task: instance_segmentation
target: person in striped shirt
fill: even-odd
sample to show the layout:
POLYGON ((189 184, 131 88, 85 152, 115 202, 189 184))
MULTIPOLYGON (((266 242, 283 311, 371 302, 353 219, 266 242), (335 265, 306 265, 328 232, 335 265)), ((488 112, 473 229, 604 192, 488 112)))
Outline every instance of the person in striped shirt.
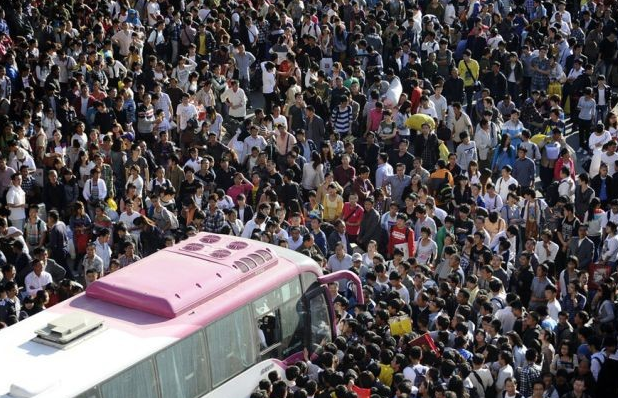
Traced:
POLYGON ((352 130, 353 114, 352 108, 349 104, 349 100, 347 96, 342 96, 341 101, 338 107, 332 112, 331 117, 331 122, 333 126, 334 131, 340 134, 340 136, 344 137, 347 135, 352 134, 352 130))

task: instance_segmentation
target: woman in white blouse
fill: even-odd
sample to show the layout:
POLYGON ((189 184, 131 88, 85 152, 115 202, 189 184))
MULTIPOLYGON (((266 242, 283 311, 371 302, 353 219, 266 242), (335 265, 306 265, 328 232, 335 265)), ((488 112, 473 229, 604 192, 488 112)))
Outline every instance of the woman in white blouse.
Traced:
POLYGON ((136 187, 136 195, 141 198, 143 195, 144 181, 140 174, 140 167, 137 165, 132 165, 130 168, 130 174, 127 179, 125 187, 127 187, 131 184, 136 187))
POLYGON ((307 191, 316 190, 318 186, 320 186, 324 180, 324 169, 320 155, 316 152, 311 153, 311 162, 306 163, 303 168, 303 174, 301 184, 303 190, 307 191))

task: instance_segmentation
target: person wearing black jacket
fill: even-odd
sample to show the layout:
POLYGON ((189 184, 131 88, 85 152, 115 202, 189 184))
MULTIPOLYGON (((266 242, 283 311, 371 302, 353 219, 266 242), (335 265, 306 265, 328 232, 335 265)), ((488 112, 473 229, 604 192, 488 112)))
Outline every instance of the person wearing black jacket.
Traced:
POLYGON ((253 218, 254 214, 253 209, 250 205, 247 204, 246 198, 244 194, 239 194, 236 199, 238 204, 233 208, 236 210, 238 217, 243 223, 243 225, 253 218))
POLYGON ((54 210, 61 211, 66 206, 65 199, 65 193, 64 188, 62 184, 59 180, 57 170, 50 170, 48 173, 48 182, 44 185, 43 194, 43 201, 46 207, 46 211, 54 210))
MULTIPOLYGON (((520 87, 522 83, 523 77, 523 65, 519 59, 516 52, 511 52, 509 55, 509 61, 503 66, 504 76, 507 78, 508 92, 515 103, 519 106, 520 102, 519 93, 520 95, 520 87), (514 76, 511 79, 511 74, 514 76)), ((499 98, 494 96, 495 99, 499 98)), ((492 95, 493 97, 493 90, 492 95)))
POLYGON ((433 132, 428 124, 423 124, 421 134, 417 134, 414 143, 414 155, 422 159, 422 164, 423 168, 430 170, 434 169, 436 163, 437 163, 439 152, 438 136, 433 132))
POLYGON ((607 174, 608 173, 608 169, 606 165, 602 165, 599 170, 599 174, 592 178, 590 182, 590 186, 601 200, 602 206, 604 209, 615 197, 615 190, 614 186, 613 177, 607 174), (602 184, 606 185, 605 186, 605 198, 601 198, 602 184))
POLYGON ((295 175, 295 171, 289 169, 284 172, 283 177, 283 184, 277 189, 277 193, 279 198, 279 202, 285 205, 289 212, 289 206, 292 202, 292 200, 296 200, 300 203, 303 203, 300 186, 295 180, 294 182, 295 175))
POLYGON ((366 249, 369 242, 373 240, 376 242, 380 242, 382 233, 382 229, 380 226, 380 214, 374 208, 374 201, 373 197, 367 197, 364 202, 364 213, 360 223, 360 227, 359 234, 357 238, 357 242, 362 248, 366 249))
POLYGON ((133 221, 134 225, 141 227, 140 240, 142 256, 145 257, 165 247, 165 240, 163 231, 159 229, 153 221, 142 215, 133 221))
POLYGON ((449 104, 456 102, 465 103, 464 92, 464 81, 459 75, 459 70, 454 66, 451 70, 451 75, 444 84, 443 92, 449 104))
MULTIPOLYGON (((504 97, 508 90, 507 85, 507 79, 505 75, 500 71, 501 65, 500 61, 494 61, 492 64, 492 68, 491 72, 487 73, 484 78, 484 82, 487 89, 488 88, 493 98, 500 99, 504 97)), ((517 97, 512 96, 513 99, 517 97)))
POLYGON ((588 57, 582 53, 583 47, 581 44, 575 44, 573 47, 573 53, 566 58, 565 66, 564 71, 567 77, 573 68, 575 60, 579 59, 581 64, 584 65, 588 63, 588 57))

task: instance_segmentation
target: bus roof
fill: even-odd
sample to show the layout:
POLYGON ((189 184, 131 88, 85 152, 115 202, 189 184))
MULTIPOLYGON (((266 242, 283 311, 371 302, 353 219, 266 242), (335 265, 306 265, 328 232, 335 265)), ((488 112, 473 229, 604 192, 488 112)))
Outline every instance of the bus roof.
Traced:
POLYGON ((13 326, 0 331, 0 349, 6 362, 19 365, 6 367, 0 380, 0 398, 7 397, 11 385, 33 385, 33 375, 37 375, 41 397, 63 397, 72 396, 110 377, 125 368, 208 325, 281 285, 300 273, 308 271, 320 275, 319 267, 310 258, 295 252, 261 242, 221 235, 216 243, 208 243, 198 250, 187 250, 187 245, 201 243, 202 238, 213 235, 199 234, 173 247, 162 250, 92 284, 85 293, 58 304, 13 326), (95 317, 103 322, 103 330, 64 350, 37 342, 35 332, 66 315, 76 313, 95 317), (260 250, 265 250, 272 254, 273 258, 245 272, 232 264, 260 250), (224 258, 214 259, 207 257, 215 250, 229 250, 230 254, 224 258), (231 242, 247 243, 242 249, 229 249, 231 242), (96 363, 96 371, 86 365, 96 363), (165 307, 161 310, 154 308, 161 304, 165 307))
POLYGON ((148 257, 147 261, 141 261, 114 274, 93 283, 86 291, 87 296, 167 318, 173 318, 201 304, 244 281, 249 280, 279 264, 278 256, 271 248, 264 245, 219 235, 204 234, 190 239, 170 248, 162 250, 148 257))

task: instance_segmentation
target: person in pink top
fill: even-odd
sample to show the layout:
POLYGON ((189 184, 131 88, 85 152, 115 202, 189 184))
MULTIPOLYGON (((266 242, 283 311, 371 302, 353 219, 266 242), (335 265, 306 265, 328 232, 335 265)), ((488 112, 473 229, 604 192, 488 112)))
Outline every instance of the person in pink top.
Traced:
POLYGON ((252 183, 244 177, 243 173, 237 172, 234 176, 234 183, 227 191, 227 195, 231 197, 234 203, 234 205, 238 205, 237 199, 238 195, 242 194, 247 195, 251 192, 254 187, 252 183))
POLYGON ((379 101, 375 103, 375 108, 371 109, 368 113, 367 118, 367 132, 377 132, 378 129, 383 118, 382 112, 383 110, 383 104, 379 101))
POLYGON ((571 178, 575 181, 575 166, 571 154, 567 148, 562 148, 560 152, 560 156, 557 160, 554 166, 554 179, 559 182, 561 178, 560 173, 562 167, 567 167, 570 171, 571 178))

